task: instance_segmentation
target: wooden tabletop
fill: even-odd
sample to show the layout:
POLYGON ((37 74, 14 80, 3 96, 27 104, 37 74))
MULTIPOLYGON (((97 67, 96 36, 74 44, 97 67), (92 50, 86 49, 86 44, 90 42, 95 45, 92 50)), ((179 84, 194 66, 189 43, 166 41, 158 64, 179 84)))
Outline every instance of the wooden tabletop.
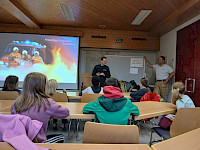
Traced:
MULTIPOLYGON (((81 99, 81 96, 79 96, 79 92, 67 92, 68 99, 72 100, 75 99, 81 99)), ((127 93, 121 93, 125 95, 123 96, 129 99, 133 99, 130 97, 130 92, 125 92, 127 93)))
POLYGON ((156 144, 155 144, 150 147, 154 150, 200 150, 200 128, 194 130, 183 134, 172 138, 156 144))
POLYGON ((79 99, 80 101, 81 97, 80 95, 79 97, 79 92, 67 92, 68 99, 79 99))
MULTIPOLYGON (((146 144, 79 144, 61 143, 52 144, 42 143, 37 143, 37 145, 43 147, 55 150, 151 150, 151 148, 146 144)), ((6 150, 14 150, 14 148, 10 145, 9 144, 4 142, 0 142, 0 145, 1 149, 6 150)))
MULTIPOLYGON (((139 108, 140 114, 139 116, 135 116, 135 120, 139 120, 147 118, 159 116, 176 112, 176 107, 175 105, 170 103, 162 102, 147 101, 145 102, 133 102, 133 104, 134 104, 139 108)), ((83 103, 65 102, 56 102, 59 104, 64 107, 67 107, 70 111, 70 115, 66 118, 71 119, 94 119, 94 114, 83 114, 82 111, 83 107, 88 103, 83 103)), ((10 114, 10 110, 11 104, 14 102, 11 100, 0 100, 0 114, 10 114)))
POLYGON ((131 92, 125 92, 121 94, 125 95, 123 96, 129 99, 133 99, 132 98, 130 95, 131 92))

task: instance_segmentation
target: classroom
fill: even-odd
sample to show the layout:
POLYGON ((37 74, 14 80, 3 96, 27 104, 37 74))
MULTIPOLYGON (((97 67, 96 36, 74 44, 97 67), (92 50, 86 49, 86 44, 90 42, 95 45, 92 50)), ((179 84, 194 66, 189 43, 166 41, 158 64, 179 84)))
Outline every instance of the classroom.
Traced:
POLYGON ((114 149, 159 150, 199 150, 200 126, 200 102, 199 97, 200 89, 199 85, 200 72, 198 68, 200 57, 199 51, 200 33, 200 0, 86 0, 0 0, 0 137, 0 150, 11 149, 26 150, 53 149, 57 150, 66 149, 101 149, 110 150, 114 149))

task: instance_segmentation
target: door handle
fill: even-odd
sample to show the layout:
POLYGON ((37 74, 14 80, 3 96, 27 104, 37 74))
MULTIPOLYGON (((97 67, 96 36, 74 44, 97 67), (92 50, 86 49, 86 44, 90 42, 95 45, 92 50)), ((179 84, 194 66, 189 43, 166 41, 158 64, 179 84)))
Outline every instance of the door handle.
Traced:
POLYGON ((185 91, 190 93, 194 93, 195 91, 195 79, 191 78, 187 78, 185 81, 185 91), (193 87, 192 91, 187 90, 187 85, 188 81, 192 81, 191 80, 193 81, 193 87))

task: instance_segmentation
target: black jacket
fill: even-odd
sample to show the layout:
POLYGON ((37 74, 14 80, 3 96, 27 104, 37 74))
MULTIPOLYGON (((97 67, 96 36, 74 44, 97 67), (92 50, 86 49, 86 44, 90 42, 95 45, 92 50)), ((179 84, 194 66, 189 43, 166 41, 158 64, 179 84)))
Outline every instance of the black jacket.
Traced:
POLYGON ((143 96, 148 92, 146 88, 141 88, 143 89, 140 89, 137 91, 131 93, 130 96, 135 99, 133 100, 139 102, 141 97, 143 96))
POLYGON ((111 74, 110 76, 110 71, 108 66, 104 65, 105 66, 101 66, 100 64, 98 65, 96 65, 93 70, 92 76, 96 76, 96 73, 100 72, 98 73, 103 73, 106 75, 104 76, 100 76, 101 80, 101 86, 105 86, 104 85, 106 78, 110 78, 111 74))

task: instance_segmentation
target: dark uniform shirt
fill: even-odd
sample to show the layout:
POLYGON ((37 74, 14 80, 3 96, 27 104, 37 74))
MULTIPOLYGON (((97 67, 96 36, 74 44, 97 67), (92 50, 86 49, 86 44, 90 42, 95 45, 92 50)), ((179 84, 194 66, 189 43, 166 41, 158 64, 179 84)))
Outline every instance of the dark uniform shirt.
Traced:
POLYGON ((103 88, 106 78, 110 78, 111 74, 110 76, 110 71, 108 66, 104 65, 105 66, 101 66, 100 64, 98 65, 96 65, 93 70, 92 76, 96 76, 96 73, 103 73, 106 75, 104 76, 101 75, 100 77, 101 81, 100 80, 101 84, 101 88, 102 86, 103 88))

